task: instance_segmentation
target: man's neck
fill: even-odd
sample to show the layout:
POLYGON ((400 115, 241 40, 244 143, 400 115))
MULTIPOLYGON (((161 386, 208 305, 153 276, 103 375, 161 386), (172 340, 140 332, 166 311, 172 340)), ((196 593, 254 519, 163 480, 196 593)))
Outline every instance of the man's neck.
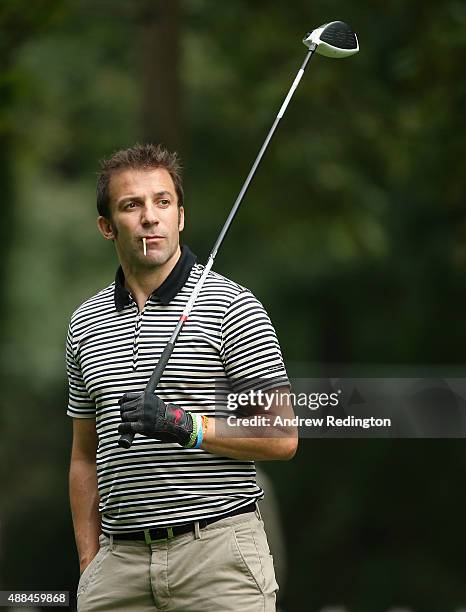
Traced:
POLYGON ((175 266, 181 254, 181 250, 179 246, 172 257, 165 263, 159 266, 147 269, 136 268, 125 262, 120 262, 122 267, 125 279, 125 286, 130 292, 133 298, 136 302, 140 312, 144 309, 146 303, 149 297, 155 290, 159 288, 169 275, 175 266))

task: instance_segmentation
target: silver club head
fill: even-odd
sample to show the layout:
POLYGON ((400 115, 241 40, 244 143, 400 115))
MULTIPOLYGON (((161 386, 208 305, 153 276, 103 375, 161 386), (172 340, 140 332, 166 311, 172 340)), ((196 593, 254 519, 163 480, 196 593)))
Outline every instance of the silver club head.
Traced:
POLYGON ((359 45, 357 37, 348 24, 341 21, 334 21, 323 25, 309 33, 304 37, 303 42, 309 49, 313 44, 317 45, 316 52, 321 55, 332 58, 343 58, 355 54, 359 51, 359 45))

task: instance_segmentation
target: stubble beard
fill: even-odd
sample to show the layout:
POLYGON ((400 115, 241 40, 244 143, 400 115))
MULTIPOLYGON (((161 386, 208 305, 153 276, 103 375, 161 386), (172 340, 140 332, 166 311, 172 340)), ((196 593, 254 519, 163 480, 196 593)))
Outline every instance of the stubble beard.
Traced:
POLYGON ((137 255, 138 264, 145 269, 151 269, 158 268, 164 265, 173 258, 177 251, 179 246, 179 243, 171 245, 167 245, 165 249, 153 251, 148 243, 147 248, 147 255, 144 255, 141 245, 141 251, 137 255))

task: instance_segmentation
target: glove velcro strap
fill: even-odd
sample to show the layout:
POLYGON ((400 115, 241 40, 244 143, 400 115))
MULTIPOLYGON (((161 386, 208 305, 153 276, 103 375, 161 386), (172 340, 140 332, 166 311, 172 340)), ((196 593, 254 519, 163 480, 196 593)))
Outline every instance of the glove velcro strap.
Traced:
POLYGON ((198 440, 200 436, 202 442, 202 416, 194 413, 190 413, 192 418, 193 428, 189 441, 185 446, 185 448, 198 448, 198 440))

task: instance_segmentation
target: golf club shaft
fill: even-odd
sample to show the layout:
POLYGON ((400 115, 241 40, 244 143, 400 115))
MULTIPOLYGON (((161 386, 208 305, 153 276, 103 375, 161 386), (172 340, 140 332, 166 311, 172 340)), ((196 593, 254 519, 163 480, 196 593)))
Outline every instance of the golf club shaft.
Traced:
MULTIPOLYGON (((217 239, 201 276, 197 282, 180 318, 152 373, 144 391, 153 393, 159 382, 175 346, 177 338, 190 314, 192 308, 198 295, 204 284, 206 278, 212 267, 218 251, 234 219, 257 169, 283 115, 303 75, 307 65, 313 54, 317 45, 312 45, 309 50, 294 80, 258 154, 217 239)), ((130 448, 135 434, 128 433, 120 436, 118 443, 122 448, 130 448)))

